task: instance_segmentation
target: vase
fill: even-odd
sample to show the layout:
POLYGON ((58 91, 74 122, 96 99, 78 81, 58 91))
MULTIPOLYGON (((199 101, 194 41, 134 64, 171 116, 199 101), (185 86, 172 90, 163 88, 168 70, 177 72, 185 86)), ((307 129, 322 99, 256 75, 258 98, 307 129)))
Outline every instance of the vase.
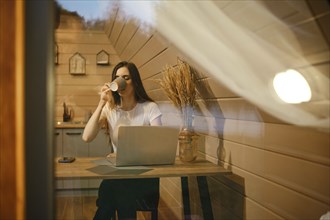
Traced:
POLYGON ((197 135, 194 131, 187 128, 182 128, 179 134, 179 157, 181 161, 186 162, 191 162, 195 160, 196 160, 198 152, 198 143, 199 135, 197 135))

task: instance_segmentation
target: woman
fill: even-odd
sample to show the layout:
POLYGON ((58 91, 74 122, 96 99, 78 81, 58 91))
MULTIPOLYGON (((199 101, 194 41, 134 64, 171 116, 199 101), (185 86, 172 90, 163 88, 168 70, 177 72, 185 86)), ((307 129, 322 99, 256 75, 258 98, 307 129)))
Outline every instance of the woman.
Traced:
MULTIPOLYGON (((117 136, 118 127, 122 125, 161 125, 161 113, 157 105, 147 94, 143 86, 139 72, 135 64, 124 61, 117 64, 114 68, 112 74, 112 81, 119 77, 125 78, 126 86, 124 90, 113 92, 109 90, 108 83, 101 88, 100 100, 96 109, 85 127, 83 135, 83 140, 89 142, 93 140, 102 126, 106 123, 110 136, 115 154, 117 150, 117 136)), ((99 188, 98 197, 96 204, 98 208, 94 217, 95 220, 104 219, 109 219, 114 216, 115 210, 117 210, 119 219, 132 219, 136 218, 136 210, 141 203, 148 206, 158 207, 159 191, 159 178, 152 179, 138 179, 116 180, 103 180, 99 188)))

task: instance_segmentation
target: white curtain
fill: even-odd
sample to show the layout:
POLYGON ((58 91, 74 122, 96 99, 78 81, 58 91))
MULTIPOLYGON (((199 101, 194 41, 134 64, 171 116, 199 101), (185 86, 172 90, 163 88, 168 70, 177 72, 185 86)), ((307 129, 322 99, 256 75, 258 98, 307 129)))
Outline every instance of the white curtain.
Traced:
MULTIPOLYGON (((264 40, 241 24, 236 22, 219 8, 219 4, 225 4, 226 1, 122 1, 121 6, 128 16, 136 16, 140 21, 156 28, 165 38, 179 49, 203 71, 209 73, 213 79, 218 80, 240 96, 253 103, 265 111, 286 122, 302 126, 306 126, 329 131, 329 76, 321 73, 306 61, 303 54, 292 42, 294 35, 290 27, 275 16, 267 9, 261 1, 237 1, 243 4, 248 4, 249 10, 269 22, 273 22, 277 28, 286 34, 277 39, 288 46, 280 49, 264 40), (273 90, 272 83, 275 74, 295 67, 296 66, 309 66, 308 71, 312 72, 307 78, 312 88, 312 94, 313 98, 311 103, 297 104, 287 104, 280 100, 273 90)), ((304 33, 311 36, 316 33, 304 33)), ((325 53, 329 55, 329 49, 325 53)), ((249 16, 244 19, 251 19, 249 16)))

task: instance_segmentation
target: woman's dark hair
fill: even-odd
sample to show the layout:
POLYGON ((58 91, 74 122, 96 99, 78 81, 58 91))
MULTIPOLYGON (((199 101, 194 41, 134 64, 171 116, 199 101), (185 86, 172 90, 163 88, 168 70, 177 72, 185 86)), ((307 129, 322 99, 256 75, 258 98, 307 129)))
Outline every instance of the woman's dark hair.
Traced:
MULTIPOLYGON (((112 72, 112 81, 116 78, 116 74, 118 69, 123 67, 127 67, 129 71, 130 75, 133 85, 135 93, 135 98, 137 102, 141 103, 147 101, 153 101, 147 94, 142 83, 142 81, 138 69, 135 64, 130 62, 124 61, 117 63, 112 72)), ((116 92, 112 92, 116 106, 121 104, 121 100, 120 95, 116 92)))

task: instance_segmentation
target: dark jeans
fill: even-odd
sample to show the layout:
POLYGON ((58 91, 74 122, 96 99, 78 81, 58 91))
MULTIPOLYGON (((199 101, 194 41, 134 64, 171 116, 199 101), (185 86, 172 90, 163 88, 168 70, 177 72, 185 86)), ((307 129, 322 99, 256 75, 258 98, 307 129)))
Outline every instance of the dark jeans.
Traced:
POLYGON ((159 195, 159 178, 151 178, 149 179, 126 179, 104 180, 101 182, 98 193, 98 197, 96 202, 97 210, 94 217, 94 220, 109 220, 115 216, 115 212, 117 209, 118 219, 136 219, 136 211, 142 209, 153 209, 158 207, 159 195))

